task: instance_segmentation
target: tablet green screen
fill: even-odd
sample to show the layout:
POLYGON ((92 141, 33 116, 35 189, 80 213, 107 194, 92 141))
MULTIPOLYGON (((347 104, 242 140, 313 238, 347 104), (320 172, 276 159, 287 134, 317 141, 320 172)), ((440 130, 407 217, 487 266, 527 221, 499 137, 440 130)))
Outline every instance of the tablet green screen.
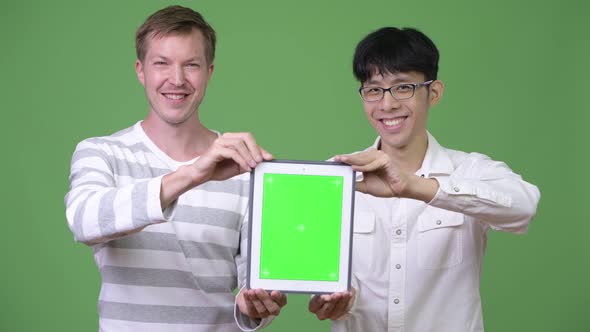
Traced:
POLYGON ((260 261, 260 279, 312 280, 317 281, 337 281, 339 270, 343 185, 343 176, 298 175, 269 173, 264 175, 262 206, 260 261))

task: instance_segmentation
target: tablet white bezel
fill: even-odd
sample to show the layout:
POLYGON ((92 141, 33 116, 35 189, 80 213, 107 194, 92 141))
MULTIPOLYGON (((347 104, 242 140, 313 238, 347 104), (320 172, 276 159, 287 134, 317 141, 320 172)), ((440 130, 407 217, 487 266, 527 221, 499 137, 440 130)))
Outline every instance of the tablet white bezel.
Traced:
MULTIPOLYGON (((349 165, 335 162, 320 162, 280 160, 260 163, 251 174, 250 193, 248 265, 247 287, 255 289, 260 288, 268 290, 277 290, 290 293, 330 293, 346 291, 350 289, 350 283, 352 244, 352 234, 355 181, 355 173, 349 165), (260 271, 260 254, 262 219, 262 200, 264 177, 266 173, 282 174, 332 176, 343 176, 342 220, 340 237, 339 276, 337 281, 325 281, 261 279, 256 271, 260 271)), ((318 244, 318 250, 322 250, 321 244, 318 244)))

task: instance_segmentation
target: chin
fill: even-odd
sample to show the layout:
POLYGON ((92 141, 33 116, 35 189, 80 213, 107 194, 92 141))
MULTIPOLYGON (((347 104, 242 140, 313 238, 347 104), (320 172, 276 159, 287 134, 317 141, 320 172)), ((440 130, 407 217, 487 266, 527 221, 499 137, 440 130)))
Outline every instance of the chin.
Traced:
POLYGON ((173 126, 179 125, 187 121, 190 117, 188 116, 184 117, 168 116, 160 114, 158 114, 158 117, 164 122, 170 125, 175 125, 173 126))
POLYGON ((398 137, 392 138, 393 137, 388 137, 385 135, 381 135, 382 145, 384 144, 392 148, 399 149, 400 149, 408 145, 408 140, 402 137, 398 137))

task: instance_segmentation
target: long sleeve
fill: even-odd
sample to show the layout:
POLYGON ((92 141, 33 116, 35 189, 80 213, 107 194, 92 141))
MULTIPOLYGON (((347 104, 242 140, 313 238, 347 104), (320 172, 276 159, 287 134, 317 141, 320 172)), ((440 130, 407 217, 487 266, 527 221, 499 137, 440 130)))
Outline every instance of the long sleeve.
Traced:
POLYGON ((435 207, 462 213, 478 220, 488 225, 494 229, 516 233, 523 233, 527 231, 528 225, 535 214, 540 197, 540 193, 537 187, 523 180, 521 176, 515 173, 504 163, 491 160, 487 156, 472 153, 466 162, 461 163, 453 173, 447 176, 433 176, 439 183, 439 189, 433 200, 429 204, 435 207))
MULTIPOLYGON (((235 258, 238 274, 238 289, 241 290, 246 287, 247 267, 248 247, 249 224, 248 212, 247 210, 242 221, 240 236, 240 249, 235 258)), ((237 325, 244 331, 257 331, 269 325, 276 316, 270 316, 261 320, 251 318, 241 312, 236 303, 234 311, 234 315, 237 325)))
POLYGON ((89 245, 106 242, 116 238, 137 232, 149 225, 166 221, 174 208, 174 204, 164 211, 160 207, 160 189, 162 176, 150 177, 145 175, 145 169, 141 169, 142 177, 138 177, 134 168, 135 163, 126 169, 124 175, 120 166, 121 162, 117 163, 111 151, 90 139, 79 143, 72 157, 70 179, 70 189, 65 198, 66 214, 69 226, 76 240, 89 245), (126 180, 119 182, 119 177, 126 180))

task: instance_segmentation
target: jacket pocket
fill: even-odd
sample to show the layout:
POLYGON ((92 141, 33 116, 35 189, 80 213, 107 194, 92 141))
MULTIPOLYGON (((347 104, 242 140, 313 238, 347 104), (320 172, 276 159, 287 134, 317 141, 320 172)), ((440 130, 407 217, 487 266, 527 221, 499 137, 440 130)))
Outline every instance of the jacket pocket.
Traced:
POLYGON ((425 269, 439 269, 448 268, 461 263, 463 258, 463 247, 464 215, 462 214, 429 206, 418 218, 418 267, 425 269))
POLYGON ((356 273, 365 273, 371 270, 371 261, 373 257, 373 246, 375 231, 375 215, 373 212, 365 211, 355 211, 353 230, 353 241, 352 270, 356 273))

